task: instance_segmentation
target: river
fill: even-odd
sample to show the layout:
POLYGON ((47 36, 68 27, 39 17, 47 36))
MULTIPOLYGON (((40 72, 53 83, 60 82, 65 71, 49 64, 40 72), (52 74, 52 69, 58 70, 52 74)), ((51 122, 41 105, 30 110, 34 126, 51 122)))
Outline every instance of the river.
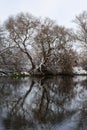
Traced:
POLYGON ((66 76, 55 76, 57 77, 53 77, 29 78, 13 79, 4 77, 0 77, 0 130, 87 130, 87 77, 85 76, 76 76, 72 77, 66 76))

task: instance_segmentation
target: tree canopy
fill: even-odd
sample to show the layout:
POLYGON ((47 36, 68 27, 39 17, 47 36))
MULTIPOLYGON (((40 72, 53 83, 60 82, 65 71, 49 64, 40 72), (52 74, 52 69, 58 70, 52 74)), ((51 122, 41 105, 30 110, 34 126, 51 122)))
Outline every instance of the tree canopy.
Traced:
POLYGON ((76 52, 73 48, 73 45, 77 42, 83 44, 86 49, 87 47, 87 13, 86 11, 81 14, 75 17, 74 22, 75 22, 77 26, 76 30, 67 28, 63 26, 57 25, 55 21, 51 20, 50 18, 40 19, 30 14, 26 13, 20 13, 14 16, 10 16, 0 27, 0 68, 3 69, 13 72, 12 73, 25 71, 32 74, 43 74, 41 75, 50 74, 73 74, 73 67, 77 65, 78 63, 78 57, 76 52))

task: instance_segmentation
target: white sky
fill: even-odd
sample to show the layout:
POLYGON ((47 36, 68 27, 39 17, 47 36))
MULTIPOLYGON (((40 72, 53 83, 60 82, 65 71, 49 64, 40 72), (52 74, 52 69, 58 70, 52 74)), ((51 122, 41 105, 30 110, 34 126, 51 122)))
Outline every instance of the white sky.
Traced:
POLYGON ((54 20, 56 20, 58 24, 64 25, 68 27, 72 27, 73 25, 71 21, 72 21, 73 18, 74 20, 75 15, 76 15, 80 13, 85 10, 87 10, 87 0, 0 0, 0 21, 2 22, 8 18, 8 16, 16 14, 20 12, 28 12, 34 15, 34 16, 49 17, 54 20))

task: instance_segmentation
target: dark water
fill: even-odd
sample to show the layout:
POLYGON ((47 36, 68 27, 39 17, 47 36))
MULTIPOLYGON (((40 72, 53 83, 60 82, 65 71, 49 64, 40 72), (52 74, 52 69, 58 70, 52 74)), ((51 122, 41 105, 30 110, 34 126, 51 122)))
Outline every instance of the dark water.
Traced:
POLYGON ((87 130, 87 77, 83 76, 83 77, 80 76, 76 77, 60 76, 59 77, 39 78, 35 79, 37 78, 28 79, 30 78, 20 79, 16 79, 0 78, 0 130, 87 130))

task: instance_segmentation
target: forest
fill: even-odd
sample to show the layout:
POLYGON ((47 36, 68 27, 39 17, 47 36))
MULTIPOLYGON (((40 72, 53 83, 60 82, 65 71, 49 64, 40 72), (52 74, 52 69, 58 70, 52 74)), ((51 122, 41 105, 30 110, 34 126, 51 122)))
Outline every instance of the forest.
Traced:
POLYGON ((74 28, 66 28, 65 26, 59 25, 54 21, 49 18, 43 18, 45 19, 35 17, 32 15, 28 13, 20 13, 16 15, 12 16, 9 16, 7 20, 6 20, 1 24, 0 25, 0 73, 4 75, 17 74, 41 75, 50 75, 67 74, 71 75, 79 73, 75 71, 75 68, 79 68, 84 71, 86 75, 87 73, 86 74, 87 66, 87 55, 86 57, 87 51, 87 12, 85 11, 75 16, 75 17, 72 21, 74 24, 74 28))

